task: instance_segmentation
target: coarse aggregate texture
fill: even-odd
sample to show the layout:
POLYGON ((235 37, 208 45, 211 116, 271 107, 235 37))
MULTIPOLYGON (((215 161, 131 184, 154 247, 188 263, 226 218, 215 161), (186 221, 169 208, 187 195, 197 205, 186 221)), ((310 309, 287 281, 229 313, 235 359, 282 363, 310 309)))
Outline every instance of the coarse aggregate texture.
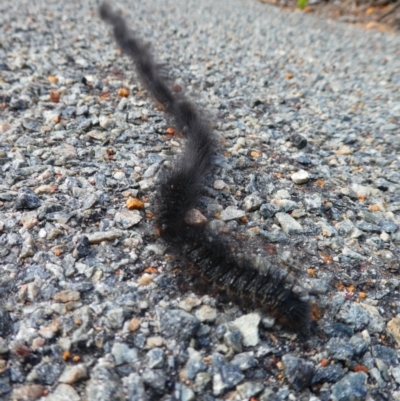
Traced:
POLYGON ((317 19, 301 13, 286 13, 253 0, 175 0, 127 1, 117 4, 135 31, 148 42, 174 85, 207 112, 221 145, 218 167, 198 208, 213 227, 241 237, 245 246, 273 259, 292 271, 309 293, 313 312, 313 330, 306 339, 281 329, 272 318, 227 302, 223 296, 192 287, 189 279, 180 277, 186 263, 171 257, 165 243, 157 236, 152 215, 159 169, 181 151, 183 142, 165 113, 157 108, 138 81, 130 60, 119 53, 108 27, 98 18, 96 1, 79 2, 2 0, 0 10, 0 400, 74 400, 250 400, 400 400, 400 315, 399 277, 400 227, 400 36, 317 19))

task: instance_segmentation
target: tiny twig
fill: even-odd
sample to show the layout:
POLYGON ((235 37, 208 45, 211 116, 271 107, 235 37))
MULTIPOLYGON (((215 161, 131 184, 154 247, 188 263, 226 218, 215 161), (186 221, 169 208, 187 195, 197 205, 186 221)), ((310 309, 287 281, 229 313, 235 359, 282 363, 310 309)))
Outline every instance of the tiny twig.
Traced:
POLYGON ((389 15, 393 13, 394 11, 400 7, 400 0, 398 0, 391 9, 382 15, 378 18, 378 21, 381 21, 389 15))

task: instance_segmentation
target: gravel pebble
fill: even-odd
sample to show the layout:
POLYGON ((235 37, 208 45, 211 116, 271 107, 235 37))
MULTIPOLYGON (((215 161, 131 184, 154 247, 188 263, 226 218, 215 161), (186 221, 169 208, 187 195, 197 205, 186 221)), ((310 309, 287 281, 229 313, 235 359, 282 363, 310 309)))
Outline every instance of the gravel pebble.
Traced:
POLYGON ((364 372, 359 372, 355 373, 351 372, 349 374, 339 381, 332 386, 332 394, 333 400, 338 401, 359 401, 364 400, 367 395, 367 388, 366 384, 367 376, 364 372))
POLYGON ((281 226, 286 235, 299 234, 303 232, 303 228, 300 223, 295 220, 289 215, 285 213, 280 213, 280 212, 275 214, 275 216, 281 226))
POLYGON ((240 332, 242 336, 242 342, 245 347, 257 345, 259 341, 258 326, 260 322, 261 318, 258 313, 252 313, 240 317, 236 319, 233 323, 240 332))
POLYGON ((18 196, 15 202, 14 206, 16 210, 27 209, 36 209, 41 205, 41 201, 39 197, 29 188, 25 187, 21 187, 18 192, 18 196))
POLYGON ((181 341, 192 338, 195 333, 196 333, 200 326, 200 321, 196 318, 190 314, 181 310, 170 310, 158 308, 157 310, 157 314, 160 324, 160 328, 163 335, 167 337, 171 337, 181 341))
POLYGON ((217 396, 223 394, 226 390, 230 389, 243 380, 244 376, 236 365, 233 365, 225 361, 225 359, 222 355, 218 353, 214 353, 212 356, 213 383, 213 394, 217 396))
POLYGON ((310 176, 308 172, 304 170, 299 170, 299 171, 293 174, 292 174, 291 178, 294 183, 299 185, 307 183, 310 179, 310 176))
POLYGON ((228 221, 237 219, 241 218, 245 216, 245 212, 241 210, 240 210, 233 206, 230 206, 226 208, 226 209, 222 211, 221 216, 221 220, 224 221, 228 221))
POLYGON ((314 368, 313 364, 302 359, 289 354, 283 356, 282 360, 284 364, 285 374, 289 382, 295 390, 299 391, 310 385, 314 374, 314 368))

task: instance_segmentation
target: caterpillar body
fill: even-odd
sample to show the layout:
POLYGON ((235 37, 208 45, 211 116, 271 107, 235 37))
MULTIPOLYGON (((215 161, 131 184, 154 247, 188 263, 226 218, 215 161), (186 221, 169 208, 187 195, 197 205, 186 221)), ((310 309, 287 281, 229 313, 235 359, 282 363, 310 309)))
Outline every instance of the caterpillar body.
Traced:
POLYGON ((100 17, 111 25, 116 41, 121 50, 131 58, 142 82, 157 102, 173 117, 176 127, 184 136, 185 145, 181 156, 175 160, 172 169, 163 171, 157 190, 157 206, 156 219, 160 234, 175 253, 182 255, 189 263, 189 271, 193 276, 206 282, 211 287, 222 291, 234 302, 254 308, 259 308, 273 315, 281 323, 291 330, 304 334, 308 332, 310 324, 310 308, 307 294, 295 282, 294 277, 285 270, 266 258, 240 251, 244 245, 233 239, 210 231, 206 225, 191 225, 187 223, 186 214, 198 205, 204 190, 206 179, 212 173, 215 163, 215 156, 218 145, 210 125, 199 110, 186 98, 173 92, 157 66, 147 46, 143 44, 127 26, 126 21, 105 2, 100 7, 100 17))

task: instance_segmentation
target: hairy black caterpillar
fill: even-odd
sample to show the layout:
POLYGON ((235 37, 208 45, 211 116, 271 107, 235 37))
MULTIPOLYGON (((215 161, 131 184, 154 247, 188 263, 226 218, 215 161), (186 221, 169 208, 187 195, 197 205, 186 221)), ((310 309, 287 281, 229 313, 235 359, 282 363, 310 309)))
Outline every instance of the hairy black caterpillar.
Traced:
POLYGON ((191 273, 207 281, 209 285, 227 293, 233 301, 252 307, 263 309, 273 315, 288 328, 303 333, 308 333, 310 321, 310 309, 306 294, 296 287, 293 276, 266 259, 258 256, 245 256, 237 243, 218 234, 211 233, 206 226, 188 225, 185 219, 189 211, 197 205, 205 184, 205 179, 213 170, 215 152, 217 148, 217 143, 211 128, 199 111, 186 99, 173 93, 162 76, 147 47, 127 28, 125 20, 104 2, 99 9, 101 18, 112 25, 116 41, 122 51, 131 57, 142 81, 151 94, 174 119, 178 129, 185 135, 185 147, 182 155, 178 158, 170 171, 164 172, 157 193, 158 202, 157 222, 161 236, 178 254, 182 254, 189 262, 191 273))

